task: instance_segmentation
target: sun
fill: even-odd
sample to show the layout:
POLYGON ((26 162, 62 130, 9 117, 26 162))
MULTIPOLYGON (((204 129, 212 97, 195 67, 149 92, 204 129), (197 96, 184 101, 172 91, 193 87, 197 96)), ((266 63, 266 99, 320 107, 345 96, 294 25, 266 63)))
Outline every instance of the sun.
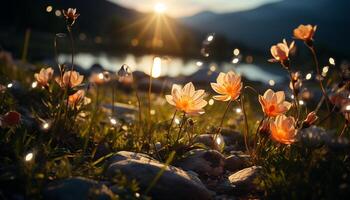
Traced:
POLYGON ((165 12, 167 8, 166 8, 165 4, 161 3, 156 3, 154 7, 154 12, 160 14, 164 13, 165 12))

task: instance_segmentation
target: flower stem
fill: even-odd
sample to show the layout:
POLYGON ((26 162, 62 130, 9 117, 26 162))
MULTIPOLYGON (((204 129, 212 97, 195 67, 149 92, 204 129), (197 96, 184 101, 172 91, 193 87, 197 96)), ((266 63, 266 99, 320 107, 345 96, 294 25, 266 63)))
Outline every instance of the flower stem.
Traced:
POLYGON ((244 96, 245 95, 241 94, 240 99, 240 104, 244 117, 245 129, 244 140, 246 149, 249 154, 250 150, 249 152, 248 142, 248 137, 247 139, 249 132, 249 127, 246 113, 244 105, 244 96))
POLYGON ((74 45, 74 40, 73 38, 71 26, 67 25, 67 32, 68 30, 70 40, 72 53, 71 60, 71 72, 69 77, 68 84, 66 90, 66 94, 63 96, 67 97, 67 100, 65 108, 66 113, 65 118, 65 122, 67 118, 68 108, 68 101, 69 91, 68 91, 71 85, 71 78, 74 67, 74 56, 75 52, 74 45))
POLYGON ((290 68, 286 68, 288 72, 290 78, 291 84, 292 82, 292 87, 294 98, 294 103, 296 107, 296 117, 297 121, 296 119, 297 122, 299 120, 300 112, 301 109, 300 108, 298 96, 294 83, 294 81, 292 75, 292 71, 291 73, 290 68))
POLYGON ((176 109, 174 113, 171 121, 167 132, 167 142, 169 145, 170 141, 170 133, 173 122, 177 113, 177 111, 176 109))
POLYGON ((231 98, 229 101, 230 102, 228 102, 223 115, 221 119, 220 124, 218 130, 217 129, 215 136, 214 135, 214 140, 215 142, 217 137, 220 133, 223 125, 223 122, 227 113, 227 110, 228 112, 230 106, 232 102, 231 98))
POLYGON ((153 66, 151 66, 149 80, 148 97, 148 115, 147 113, 149 123, 148 124, 148 129, 149 142, 150 142, 152 137, 151 128, 152 121, 151 116, 151 100, 152 84, 152 78, 153 70, 153 66))
POLYGON ((183 127, 185 123, 185 120, 186 114, 184 111, 183 114, 180 127, 177 137, 175 145, 176 144, 178 144, 178 142, 180 139, 181 134, 183 127))
POLYGON ((327 94, 323 85, 323 83, 321 79, 321 75, 319 67, 319 63, 317 57, 315 49, 313 46, 306 45, 310 50, 313 56, 313 60, 315 65, 316 70, 319 84, 324 97, 325 97, 327 109, 329 112, 330 110, 328 103, 329 99, 327 94))
POLYGON ((341 138, 347 128, 348 127, 348 123, 349 122, 345 121, 344 125, 341 132, 340 133, 339 135, 341 138))

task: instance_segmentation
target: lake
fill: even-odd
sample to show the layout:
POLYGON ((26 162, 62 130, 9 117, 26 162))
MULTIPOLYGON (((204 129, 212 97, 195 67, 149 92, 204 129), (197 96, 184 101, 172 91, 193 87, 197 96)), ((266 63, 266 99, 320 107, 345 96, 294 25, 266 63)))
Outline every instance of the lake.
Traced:
MULTIPOLYGON (((99 64, 108 70, 117 71, 123 64, 127 64, 134 71, 138 70, 150 74, 150 67, 154 65, 153 72, 153 76, 157 77, 162 76, 168 76, 175 77, 181 75, 190 75, 202 68, 207 68, 213 71, 221 71, 225 72, 232 70, 246 77, 247 79, 255 81, 260 81, 267 84, 269 80, 273 80, 277 83, 283 81, 283 70, 268 70, 254 64, 239 63, 235 64, 227 62, 215 63, 216 62, 205 63, 200 60, 192 59, 185 60, 177 57, 163 56, 160 58, 155 59, 155 55, 150 55, 136 56, 132 54, 127 54, 123 56, 111 56, 104 54, 78 53, 75 57, 75 63, 83 68, 88 69, 94 64, 99 64)), ((70 63, 71 56, 67 54, 62 54, 58 56, 59 63, 70 63)))

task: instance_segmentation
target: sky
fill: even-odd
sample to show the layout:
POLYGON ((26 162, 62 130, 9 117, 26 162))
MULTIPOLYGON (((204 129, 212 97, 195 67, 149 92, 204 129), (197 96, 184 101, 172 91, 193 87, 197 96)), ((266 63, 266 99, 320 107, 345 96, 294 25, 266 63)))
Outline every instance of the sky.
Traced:
POLYGON ((117 3, 123 6, 137 10, 143 12, 153 12, 156 4, 160 3, 164 4, 166 8, 165 13, 170 16, 175 17, 181 17, 190 16, 202 11, 211 11, 219 13, 230 12, 252 9, 266 3, 280 1, 278 0, 108 0, 117 3))

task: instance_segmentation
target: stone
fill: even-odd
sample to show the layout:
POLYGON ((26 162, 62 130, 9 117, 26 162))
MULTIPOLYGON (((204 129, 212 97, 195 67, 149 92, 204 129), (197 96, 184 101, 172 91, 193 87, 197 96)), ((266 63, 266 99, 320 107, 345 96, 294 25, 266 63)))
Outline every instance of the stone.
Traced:
POLYGON ((325 129, 315 126, 311 126, 311 127, 303 129, 299 132, 298 136, 298 140, 303 144, 310 147, 319 147, 325 144, 326 144, 330 143, 331 139, 331 135, 325 129))
MULTIPOLYGON (((221 131, 221 135, 222 135, 226 146, 232 150, 246 150, 245 147, 244 142, 244 138, 243 133, 241 133, 232 129, 228 128, 223 128, 221 131)), ((225 149, 226 151, 226 148, 225 149)))
POLYGON ((178 166, 185 170, 191 170, 201 175, 214 176, 219 176, 223 174, 224 173, 224 169, 225 157, 219 152, 215 150, 194 149, 196 150, 192 150, 186 154, 184 158, 179 161, 178 160, 177 166, 178 166))
POLYGON ((255 191, 258 189, 257 188, 254 182, 255 180, 258 176, 262 168, 259 166, 253 166, 241 170, 234 173, 228 177, 231 184, 235 185, 235 193, 242 194, 246 193, 247 192, 255 191))
POLYGON ((110 164, 105 173, 107 177, 113 179, 113 177, 119 173, 121 173, 126 176, 130 180, 136 180, 142 192, 146 191, 150 184, 161 170, 164 169, 164 171, 156 183, 149 191, 147 195, 156 200, 159 199, 175 200, 179 199, 190 200, 208 200, 212 199, 210 192, 205 187, 199 179, 192 173, 188 173, 180 169, 173 166, 166 166, 163 164, 147 155, 138 153, 124 151, 122 152, 118 152, 117 155, 111 158, 110 164))
POLYGON ((226 156, 225 163, 225 169, 229 171, 234 172, 242 169, 248 166, 249 161, 250 157, 249 155, 241 154, 233 154, 235 155, 231 155, 227 157, 226 156))
POLYGON ((121 161, 125 160, 129 160, 131 159, 147 163, 148 162, 154 162, 161 163, 150 156, 146 154, 140 153, 131 152, 127 151, 120 151, 115 154, 116 155, 111 156, 108 160, 109 165, 110 164, 121 161))
POLYGON ((222 152, 225 146, 225 144, 223 136, 220 134, 217 135, 215 140, 215 135, 213 134, 201 134, 195 138, 194 142, 203 144, 209 148, 222 152))
POLYGON ((101 200, 107 200, 114 199, 114 195, 112 191, 108 187, 93 180, 88 179, 80 177, 74 177, 52 182, 46 187, 43 193, 44 199, 55 200, 77 200, 75 199, 84 200, 92 199, 101 200))

